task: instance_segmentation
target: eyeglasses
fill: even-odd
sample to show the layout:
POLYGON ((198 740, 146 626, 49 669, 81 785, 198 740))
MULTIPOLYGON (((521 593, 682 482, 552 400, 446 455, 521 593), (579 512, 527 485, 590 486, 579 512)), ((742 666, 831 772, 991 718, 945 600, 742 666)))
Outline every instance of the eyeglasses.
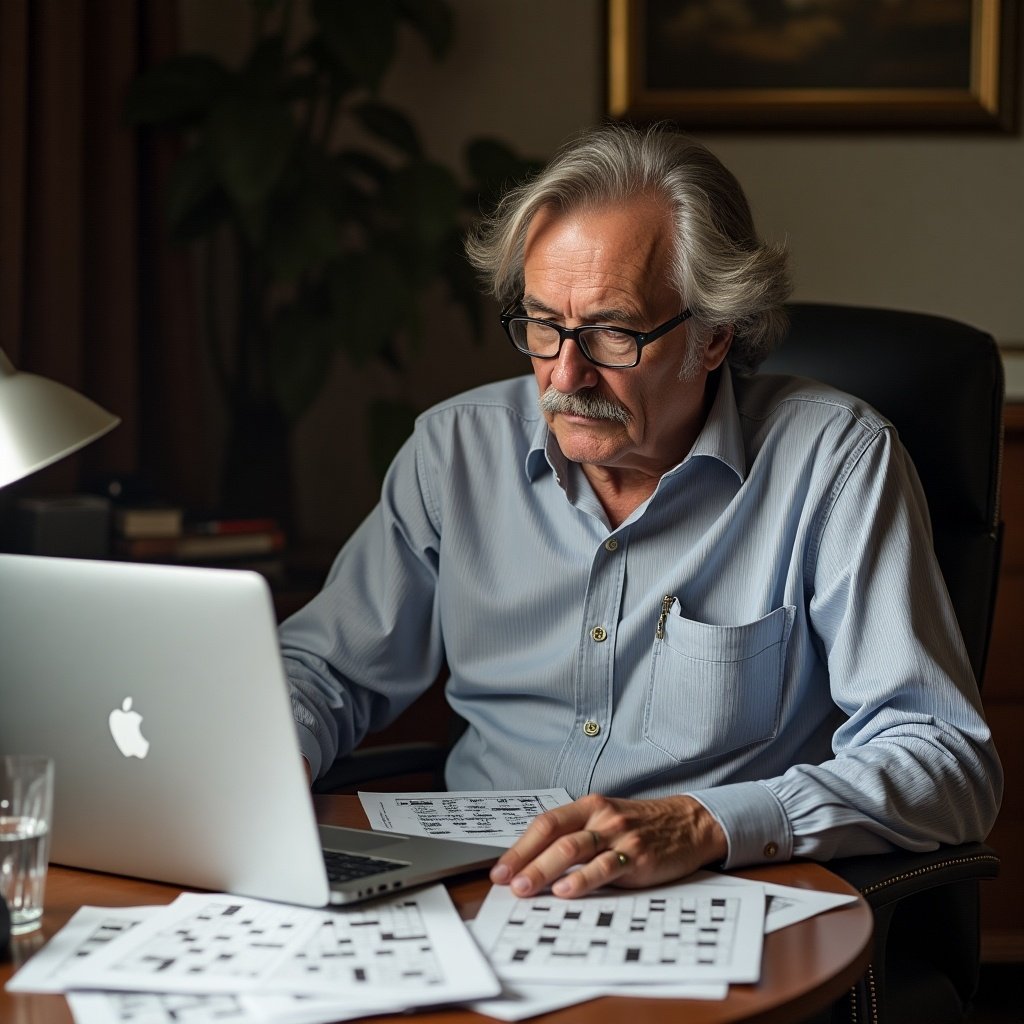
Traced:
POLYGON ((520 352, 537 359, 556 359, 566 338, 574 339, 584 357, 595 365, 606 368, 630 368, 639 365, 642 348, 662 337, 691 316, 691 311, 688 307, 671 319, 647 332, 639 332, 622 328, 599 325, 587 325, 571 329, 565 328, 548 321, 517 315, 512 307, 500 314, 500 321, 513 346, 520 352))

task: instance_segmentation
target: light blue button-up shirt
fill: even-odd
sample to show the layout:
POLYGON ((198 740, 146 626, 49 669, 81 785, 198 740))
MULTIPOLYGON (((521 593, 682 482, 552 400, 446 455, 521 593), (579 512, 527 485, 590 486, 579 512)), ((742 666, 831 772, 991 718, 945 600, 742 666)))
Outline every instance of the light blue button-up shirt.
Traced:
POLYGON ((447 785, 460 791, 564 786, 570 793, 646 797, 689 793, 714 813, 728 837, 728 867, 798 855, 817 858, 981 839, 992 826, 1001 794, 1001 772, 958 628, 933 555, 925 503, 915 473, 891 426, 868 406, 820 384, 778 376, 733 377, 725 366, 708 419, 688 456, 662 477, 651 497, 614 530, 579 466, 565 460, 539 411, 533 376, 489 385, 451 399, 422 415, 386 478, 380 503, 338 555, 321 594, 281 626, 281 637, 302 749, 316 773, 394 719, 448 667, 447 701, 469 724, 446 763, 447 785))

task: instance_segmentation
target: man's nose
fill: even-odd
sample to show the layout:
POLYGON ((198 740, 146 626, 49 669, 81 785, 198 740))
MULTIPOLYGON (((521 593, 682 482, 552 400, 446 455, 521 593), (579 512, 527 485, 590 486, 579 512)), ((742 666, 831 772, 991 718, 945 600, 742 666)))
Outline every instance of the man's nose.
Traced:
POLYGON ((598 379, 597 367, 582 355, 576 339, 569 337, 564 340, 551 375, 551 382, 558 391, 567 394, 594 387, 598 379))

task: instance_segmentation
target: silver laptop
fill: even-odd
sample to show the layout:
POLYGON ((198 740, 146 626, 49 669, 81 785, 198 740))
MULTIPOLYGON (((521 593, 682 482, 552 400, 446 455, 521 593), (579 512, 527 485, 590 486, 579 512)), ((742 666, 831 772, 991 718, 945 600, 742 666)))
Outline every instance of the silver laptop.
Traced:
POLYGON ((310 906, 351 902, 492 864, 500 851, 488 846, 317 825, 301 759, 279 649, 271 596, 265 579, 256 572, 8 555, 0 555, 0 753, 46 753, 55 759, 55 798, 51 861, 65 865, 310 906))

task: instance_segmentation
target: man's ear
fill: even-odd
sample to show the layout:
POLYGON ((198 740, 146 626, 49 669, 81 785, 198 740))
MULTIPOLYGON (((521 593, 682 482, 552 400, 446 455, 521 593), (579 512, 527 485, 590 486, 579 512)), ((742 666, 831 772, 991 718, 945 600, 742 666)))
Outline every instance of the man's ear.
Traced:
POLYGON ((731 346, 734 336, 734 327, 730 324, 715 329, 705 350, 703 364, 705 369, 710 372, 718 368, 726 357, 731 346))

